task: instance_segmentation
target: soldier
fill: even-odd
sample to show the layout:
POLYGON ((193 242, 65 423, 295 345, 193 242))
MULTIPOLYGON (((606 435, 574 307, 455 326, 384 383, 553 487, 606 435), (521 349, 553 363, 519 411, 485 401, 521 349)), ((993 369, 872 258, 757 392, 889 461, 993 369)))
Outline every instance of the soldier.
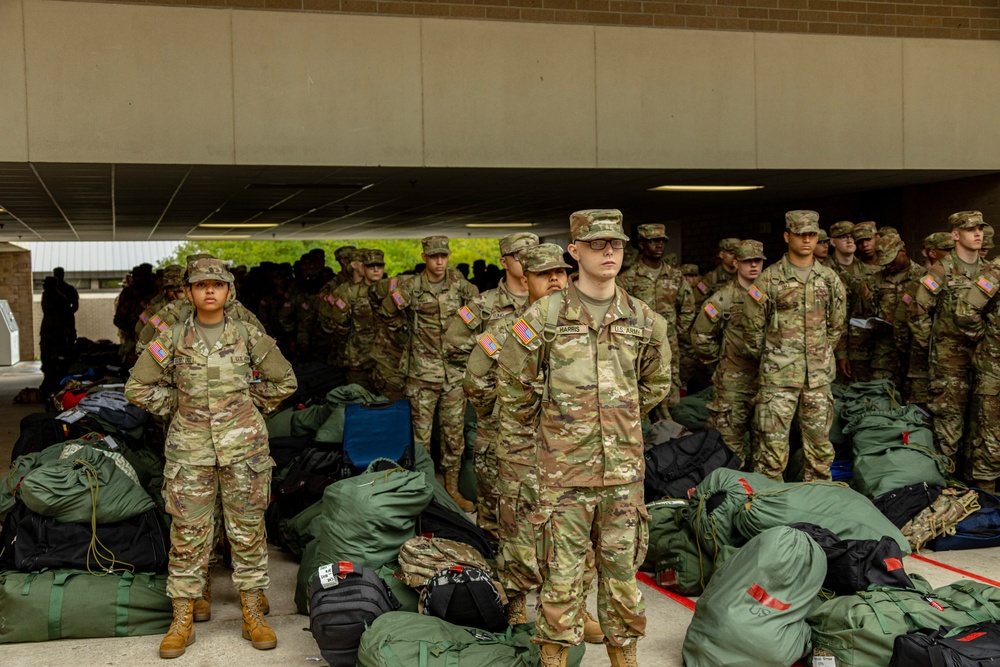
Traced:
POLYGON ((799 210, 786 213, 785 239, 789 249, 780 261, 766 268, 747 292, 744 309, 745 337, 749 354, 760 359, 759 376, 760 389, 757 396, 752 434, 754 471, 779 480, 788 462, 788 436, 792 422, 797 414, 802 433, 805 462, 804 477, 806 481, 829 479, 834 450, 828 436, 833 416, 833 402, 830 384, 835 376, 833 352, 843 332, 846 312, 846 291, 834 272, 814 261, 813 248, 818 232, 818 213, 799 210))
MULTIPOLYGON (((528 294, 527 288, 522 285, 523 271, 519 258, 525 250, 538 245, 538 236, 528 232, 515 232, 500 239, 499 248, 505 275, 496 288, 482 293, 462 307, 450 320, 445 336, 445 347, 449 362, 464 374, 470 354, 483 333, 492 333, 522 311, 528 294)), ((477 483, 477 524, 495 539, 497 532, 497 462, 494 446, 498 433, 496 422, 490 415, 480 416, 478 424, 474 460, 477 483)))
POLYGON ((955 248, 955 242, 950 232, 936 232, 927 236, 924 240, 924 268, 929 269, 936 264, 938 264, 955 248))
POLYGON ((718 246, 718 255, 720 259, 720 264, 703 276, 703 281, 708 288, 705 293, 707 296, 714 292, 718 287, 735 279, 736 273, 734 252, 741 239, 732 237, 721 239, 718 246))
MULTIPOLYGON (((179 265, 168 265, 163 271, 161 293, 152 299, 140 315, 136 323, 135 330, 136 340, 139 340, 144 329, 154 315, 161 309, 174 300, 185 298, 184 284, 185 269, 179 265)), ((137 347, 137 354, 141 353, 141 348, 137 347)))
POLYGON ((565 289, 535 301, 511 328, 511 334, 496 360, 501 373, 499 398, 515 422, 536 430, 539 509, 532 523, 541 527, 538 543, 548 545, 540 555, 542 581, 536 625, 543 667, 565 666, 569 646, 581 643, 584 630, 583 586, 588 549, 596 551, 599 595, 598 615, 613 666, 636 666, 636 642, 645 632, 644 603, 635 579, 636 567, 644 558, 648 537, 648 520, 643 502, 643 449, 641 420, 670 390, 670 352, 665 320, 644 302, 630 296, 615 283, 628 239, 621 229, 621 213, 616 210, 587 210, 572 214, 570 254, 579 262, 579 278, 565 289))
POLYGON ((994 248, 994 230, 992 226, 988 224, 984 224, 983 236, 983 245, 980 251, 980 257, 985 261, 990 250, 994 248))
POLYGON ((334 258, 340 265, 341 269, 336 275, 334 279, 337 285, 341 284, 348 281, 355 280, 356 274, 351 265, 356 247, 350 245, 346 245, 338 248, 334 252, 334 258))
POLYGON ((829 267, 828 258, 829 260, 830 242, 829 237, 826 231, 821 228, 818 234, 817 243, 814 252, 815 259, 825 266, 829 267))
MULTIPOLYGON (((877 273, 882 269, 874 263, 874 245, 877 233, 875 222, 867 221, 854 225, 851 231, 856 247, 855 259, 841 275, 842 280, 846 277, 845 285, 848 299, 848 319, 866 320, 876 315, 875 295, 871 287, 878 281, 877 273)), ((836 354, 838 372, 849 381, 868 381, 872 379, 871 362, 873 347, 873 330, 854 326, 849 326, 836 354)))
POLYGON ((744 239, 736 249, 737 279, 717 290, 705 303, 696 319, 691 332, 691 339, 694 351, 709 367, 715 367, 712 378, 716 397, 708 404, 709 418, 706 425, 719 431, 726 446, 739 456, 745 469, 751 469, 751 453, 746 446, 745 439, 752 416, 753 400, 758 390, 758 362, 746 348, 743 325, 744 304, 748 291, 760 273, 765 259, 762 242, 744 239))
POLYGON ((907 293, 913 283, 924 275, 924 269, 910 260, 902 239, 896 234, 882 234, 875 246, 875 262, 883 267, 872 287, 875 297, 877 321, 873 321, 873 338, 872 375, 874 379, 891 379, 897 387, 902 387, 908 374, 909 331, 905 328, 897 325, 896 319, 900 304, 906 306, 906 299, 912 299, 912 294, 907 293))
POLYGON ((195 599, 200 598, 208 576, 209 553, 215 543, 214 514, 217 494, 221 495, 226 533, 232 551, 233 581, 240 594, 243 620, 241 633, 257 649, 275 648, 276 636, 264 618, 264 590, 269 584, 264 514, 268 501, 273 460, 269 457, 267 432, 260 410, 271 411, 296 389, 295 375, 272 340, 250 324, 228 317, 224 309, 233 280, 225 264, 217 259, 199 259, 188 265, 188 296, 196 308, 186 321, 163 332, 147 347, 133 369, 125 390, 129 401, 155 414, 167 415, 176 409, 165 444, 164 497, 171 522, 167 591, 173 606, 173 621, 159 648, 161 658, 179 657, 195 639, 193 621, 195 599))
POLYGON ((955 248, 922 278, 913 302, 909 306, 909 323, 915 349, 927 350, 930 374, 928 409, 934 417, 933 428, 939 451, 955 460, 966 433, 966 416, 972 385, 972 361, 968 341, 955 322, 955 308, 963 293, 974 284, 974 280, 982 271, 983 263, 978 252, 982 244, 983 217, 979 211, 962 211, 948 217, 955 248))
POLYGON ((696 308, 705 300, 708 288, 701 278, 699 269, 696 264, 687 263, 680 266, 681 272, 691 287, 695 302, 696 308))
POLYGON ((829 234, 831 244, 833 248, 833 253, 824 264, 835 271, 842 279, 846 283, 847 278, 845 274, 855 259, 856 247, 852 232, 854 225, 851 221, 838 221, 831 226, 829 234))
POLYGON ((376 312, 393 329, 409 326, 409 340, 406 356, 407 379, 405 393, 411 404, 413 429, 416 442, 430 451, 431 431, 435 412, 439 413, 441 432, 441 455, 440 466, 445 475, 445 485, 448 492, 463 511, 470 512, 475 508, 458 492, 458 478, 464 446, 464 426, 465 396, 461 384, 465 372, 446 361, 443 340, 447 321, 478 294, 478 290, 448 265, 450 251, 447 236, 430 236, 422 239, 422 257, 426 265, 421 273, 400 278, 395 288, 382 300, 376 312))
POLYGON ((687 281, 679 270, 665 264, 662 259, 668 238, 663 224, 644 224, 637 227, 640 257, 637 263, 618 277, 618 285, 632 296, 645 302, 666 320, 672 361, 671 375, 673 387, 664 405, 659 407, 655 415, 657 419, 669 419, 669 408, 678 405, 680 398, 680 386, 697 370, 698 364, 690 348, 689 331, 695 315, 694 295, 687 281), (682 358, 687 360, 682 368, 682 358))

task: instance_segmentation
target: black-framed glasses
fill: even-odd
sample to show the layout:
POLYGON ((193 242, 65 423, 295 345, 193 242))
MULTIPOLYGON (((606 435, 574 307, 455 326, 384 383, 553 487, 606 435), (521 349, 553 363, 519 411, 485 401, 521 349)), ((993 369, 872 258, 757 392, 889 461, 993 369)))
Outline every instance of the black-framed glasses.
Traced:
MULTIPOLYGON (((597 239, 589 241, 582 242, 588 244, 591 249, 597 251, 604 250, 610 242, 612 249, 619 250, 623 249, 625 246, 625 241, 621 239, 597 239)), ((577 240, 575 244, 579 245, 581 241, 577 240)))

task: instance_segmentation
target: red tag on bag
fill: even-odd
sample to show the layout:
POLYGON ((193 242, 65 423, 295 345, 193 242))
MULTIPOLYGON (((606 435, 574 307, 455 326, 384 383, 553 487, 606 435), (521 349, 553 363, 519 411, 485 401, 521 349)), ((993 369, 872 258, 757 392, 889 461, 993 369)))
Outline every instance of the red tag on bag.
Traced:
POLYGON ((900 559, 896 558, 888 558, 883 560, 886 567, 887 572, 891 572, 903 568, 903 565, 900 559))
POLYGON ((781 611, 788 610, 792 604, 785 603, 771 596, 761 587, 755 583, 747 590, 748 594, 763 605, 781 611))
POLYGON ((339 575, 338 575, 341 579, 345 578, 347 574, 350 574, 354 572, 354 568, 352 562, 340 561, 338 563, 339 571, 339 575))
POLYGON ((967 642, 972 641, 976 639, 985 635, 985 632, 975 632, 963 637, 956 640, 962 642, 967 642))
POLYGON ((908 445, 909 444, 909 432, 904 431, 902 434, 902 439, 904 444, 908 445))

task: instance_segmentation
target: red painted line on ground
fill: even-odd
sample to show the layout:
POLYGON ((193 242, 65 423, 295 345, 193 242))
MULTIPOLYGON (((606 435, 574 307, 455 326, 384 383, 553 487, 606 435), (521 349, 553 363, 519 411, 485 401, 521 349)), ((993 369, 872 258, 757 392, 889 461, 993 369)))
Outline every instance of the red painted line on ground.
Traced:
POLYGON ((956 567, 915 554, 911 554, 910 557, 922 562, 939 567, 970 578, 975 579, 994 586, 1000 587, 1000 582, 961 569, 956 567))
POLYGON ((684 606, 690 610, 694 610, 695 606, 695 602, 687 597, 669 591, 658 586, 653 578, 642 572, 637 572, 636 577, 638 580, 671 599, 676 602, 684 606))

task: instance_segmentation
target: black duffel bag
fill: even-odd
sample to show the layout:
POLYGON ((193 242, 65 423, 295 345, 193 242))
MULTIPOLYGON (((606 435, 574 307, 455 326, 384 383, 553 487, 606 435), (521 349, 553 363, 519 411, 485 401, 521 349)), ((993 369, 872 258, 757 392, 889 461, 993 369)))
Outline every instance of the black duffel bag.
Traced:
POLYGON ((865 591, 871 584, 911 589, 915 587, 903 567, 903 555, 899 545, 891 536, 883 536, 880 540, 868 539, 854 539, 842 540, 830 530, 814 524, 804 523, 792 523, 791 527, 806 533, 822 548, 827 558, 827 573, 823 587, 840 595, 853 595, 860 591, 865 591))
POLYGON ((942 628, 937 630, 923 629, 913 630, 904 635, 897 636, 894 642, 893 651, 889 667, 979 667, 1000 662, 1000 624, 994 622, 951 629, 942 628))
POLYGON ((688 492, 703 480, 713 471, 719 468, 740 469, 741 459, 725 446, 718 431, 714 429, 707 429, 686 436, 655 445, 645 454, 646 469, 644 482, 646 503, 665 498, 688 498, 688 492))

